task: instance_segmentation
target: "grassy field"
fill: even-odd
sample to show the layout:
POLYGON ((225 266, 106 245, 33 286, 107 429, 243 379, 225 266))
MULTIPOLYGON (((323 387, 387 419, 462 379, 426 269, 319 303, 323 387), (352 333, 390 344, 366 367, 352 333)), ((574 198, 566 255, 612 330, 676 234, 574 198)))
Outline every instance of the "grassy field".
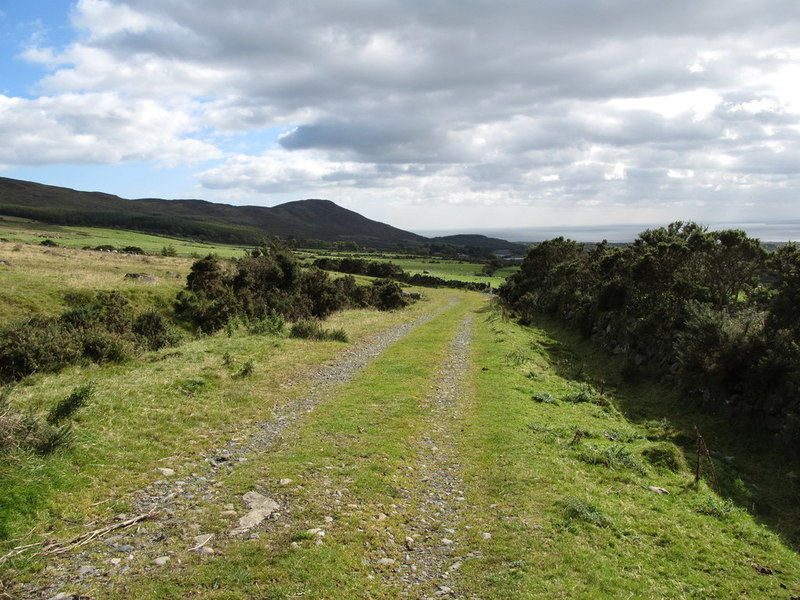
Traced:
MULTIPOLYGON (((13 407, 41 414, 80 385, 93 382, 95 395, 76 417, 73 447, 47 457, 29 453, 0 454, 0 556, 18 546, 43 540, 66 540, 135 512, 134 494, 164 477, 158 468, 173 467, 176 478, 212 476, 208 456, 274 420, 282 408, 310 393, 314 370, 343 356, 363 340, 393 326, 433 316, 376 357, 352 379, 330 388, 313 412, 299 414, 274 447, 214 474, 213 493, 198 499, 176 521, 143 523, 139 531, 163 533, 158 553, 171 559, 158 569, 134 531, 130 554, 113 554, 102 539, 87 547, 86 560, 103 572, 101 577, 74 578, 61 592, 97 599, 107 599, 390 598, 402 597, 411 528, 429 526, 429 537, 412 540, 442 554, 438 541, 446 536, 452 545, 437 583, 419 595, 489 599, 614 598, 791 598, 800 594, 800 525, 797 481, 779 456, 760 454, 742 444, 724 423, 695 412, 674 391, 644 382, 625 382, 619 364, 551 321, 524 328, 504 318, 484 294, 423 289, 424 300, 397 312, 348 311, 334 315, 324 326, 344 329, 351 342, 323 342, 250 334, 244 327, 191 340, 177 347, 146 353, 123 364, 73 367, 56 374, 33 374, 9 394, 13 407), (262 489, 280 500, 281 513, 247 537, 229 537, 231 506, 240 507, 243 492, 262 489), (467 318, 471 342, 456 408, 444 418, 430 403, 441 388, 444 364, 467 318), (424 500, 431 484, 425 476, 441 460, 426 441, 436 428, 438 449, 457 458, 441 466, 460 496, 441 499, 458 518, 453 530, 443 530, 424 500), (715 476, 704 461, 704 480, 694 483, 694 426, 701 431, 714 454, 715 476), (214 552, 203 555, 190 549, 197 531, 215 533, 214 552), (108 556, 125 558, 119 570, 108 556)), ((115 255, 21 244, 3 241, 0 257, 18 266, 2 271, 5 307, 22 313, 58 310, 62 290, 119 289, 143 305, 164 303, 183 283, 190 259, 115 255), (157 278, 152 286, 123 279, 125 271, 152 272, 157 278)), ((21 584, 43 588, 55 564, 34 549, 0 563, 0 596, 18 597, 21 584)))
POLYGON ((478 283, 490 283, 495 288, 502 284, 504 280, 519 268, 515 266, 499 269, 493 276, 489 277, 480 274, 484 264, 466 261, 437 258, 411 257, 404 255, 381 254, 372 256, 346 252, 313 251, 305 250, 298 255, 308 262, 313 262, 314 259, 324 257, 339 258, 347 256, 353 256, 367 260, 385 261, 393 263, 412 275, 417 274, 426 274, 446 280, 457 280, 478 283))
POLYGON ((179 289, 183 287, 193 260, 188 258, 132 255, 105 253, 67 248, 53 248, 15 242, 0 242, 0 289, 0 326, 17 322, 37 314, 57 314, 65 308, 65 299, 68 294, 118 290, 128 298, 137 310, 152 306, 164 309, 170 306, 179 289), (153 278, 148 281, 124 277, 130 273, 142 274, 153 278))
POLYGON ((78 249, 108 245, 120 248, 131 246, 139 247, 149 254, 159 254, 165 248, 171 248, 179 257, 200 257, 212 253, 225 257, 240 257, 245 247, 220 244, 214 244, 169 238, 130 231, 109 229, 50 225, 6 216, 0 218, 0 239, 5 243, 39 244, 48 238, 63 248, 78 249))

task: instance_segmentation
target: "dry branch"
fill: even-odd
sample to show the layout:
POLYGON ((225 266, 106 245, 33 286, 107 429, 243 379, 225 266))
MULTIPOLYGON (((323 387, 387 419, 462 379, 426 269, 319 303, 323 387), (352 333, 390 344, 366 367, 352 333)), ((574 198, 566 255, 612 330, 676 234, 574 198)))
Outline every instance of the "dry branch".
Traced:
POLYGON ((49 555, 60 555, 74 549, 85 545, 113 531, 130 527, 142 521, 150 519, 155 517, 156 513, 154 510, 147 513, 82 534, 65 542, 39 542, 15 547, 8 553, 0 558, 0 565, 10 558, 17 556, 30 549, 39 547, 42 554, 49 555))

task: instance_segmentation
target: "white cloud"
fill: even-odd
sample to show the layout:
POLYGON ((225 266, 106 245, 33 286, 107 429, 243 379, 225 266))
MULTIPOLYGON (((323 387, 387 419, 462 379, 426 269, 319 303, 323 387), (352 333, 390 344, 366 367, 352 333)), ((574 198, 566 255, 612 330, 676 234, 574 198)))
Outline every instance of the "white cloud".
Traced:
POLYGON ((56 163, 77 163, 110 164, 128 161, 159 160, 166 164, 193 163, 219 157, 220 153, 212 145, 186 136, 194 128, 185 115, 166 110, 153 101, 144 100, 135 102, 123 101, 113 93, 100 94, 67 94, 30 100, 0 96, 0 137, 14 143, 0 145, 0 161, 8 165, 38 165, 56 163))
POLYGON ((413 0, 370 3, 358 0, 300 2, 239 0, 234 4, 197 0, 79 0, 71 17, 78 32, 72 42, 59 50, 35 42, 23 56, 50 71, 39 85, 45 96, 29 101, 5 97, 0 105, 0 133, 16 136, 12 149, 0 150, 0 162, 11 164, 153 160, 168 164, 217 159, 219 163, 196 174, 209 193, 250 203, 321 195, 358 205, 493 207, 497 219, 500 207, 529 208, 551 218, 580 206, 607 209, 606 220, 674 210, 676 218, 699 217, 725 203, 746 201, 769 213, 800 188, 800 169, 792 164, 800 152, 800 27, 794 3, 786 0, 679 0, 669 3, 592 0, 492 4, 413 0))

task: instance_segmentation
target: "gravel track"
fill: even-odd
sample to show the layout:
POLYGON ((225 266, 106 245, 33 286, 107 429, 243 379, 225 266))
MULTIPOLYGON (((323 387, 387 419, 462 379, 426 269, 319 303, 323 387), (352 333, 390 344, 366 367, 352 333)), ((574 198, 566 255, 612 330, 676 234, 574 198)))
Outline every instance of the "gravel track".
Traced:
POLYGON ((458 591, 458 570, 462 563, 475 555, 465 555, 460 549, 460 536, 463 531, 461 508, 466 500, 458 455, 455 426, 461 415, 464 399, 467 392, 464 388, 469 359, 471 315, 467 315, 452 342, 450 350, 439 370, 433 391, 426 399, 431 408, 431 427, 419 440, 419 450, 414 467, 422 487, 400 505, 400 510, 409 515, 409 528, 405 539, 406 551, 403 563, 393 574, 400 582, 403 597, 428 599, 447 597, 461 597, 458 591))
MULTIPOLYGON (((50 563, 38 581, 28 584, 18 591, 20 599, 40 600, 44 599, 65 600, 84 596, 64 591, 75 589, 112 575, 136 576, 152 570, 154 562, 170 556, 165 553, 165 543, 175 536, 191 539, 201 532, 192 522, 199 513, 209 509, 219 495, 219 479, 253 456, 262 455, 281 444, 284 432, 310 413, 338 387, 350 381, 372 360, 380 355, 391 345, 444 311, 446 307, 423 316, 412 322, 393 327, 367 337, 349 347, 332 362, 302 375, 302 380, 313 382, 307 393, 291 399, 274 409, 272 418, 237 434, 222 447, 202 452, 199 462, 175 466, 182 476, 176 477, 168 468, 164 473, 165 477, 132 494, 132 505, 137 514, 152 513, 154 518, 129 529, 120 530, 118 534, 104 537, 101 541, 49 559, 50 563)), ((223 514, 230 514, 233 526, 238 515, 229 504, 223 514)), ((118 515, 116 519, 123 521, 132 515, 118 515)), ((229 535, 229 531, 214 534, 229 535)))

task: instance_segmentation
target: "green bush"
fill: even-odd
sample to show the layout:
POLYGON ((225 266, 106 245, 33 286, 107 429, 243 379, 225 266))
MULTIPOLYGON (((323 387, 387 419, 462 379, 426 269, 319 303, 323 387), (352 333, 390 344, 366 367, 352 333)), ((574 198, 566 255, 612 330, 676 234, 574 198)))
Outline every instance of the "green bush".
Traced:
POLYGON ((283 334, 285 329, 285 320, 283 316, 279 314, 274 313, 261 318, 250 321, 248 328, 249 332, 254 335, 266 335, 279 336, 283 334))
POLYGON ((166 318, 160 313, 153 310, 141 314, 134 320, 133 327, 133 331, 139 338, 140 343, 146 348, 150 350, 157 350, 176 345, 180 342, 180 334, 171 326, 166 318))
POLYGON ((93 395, 95 390, 94 385, 90 383, 75 388, 71 393, 56 404, 48 413, 46 418, 47 424, 56 425, 71 417, 75 412, 89 401, 93 395))
POLYGON ((34 373, 42 371, 55 371, 79 361, 83 355, 83 342, 71 329, 56 319, 41 317, 36 317, 19 326, 0 332, 0 380, 7 382, 19 380, 34 373))
POLYGON ((71 394, 57 403, 49 412, 45 418, 31 410, 21 410, 13 406, 10 400, 11 387, 7 387, 0 391, 0 452, 8 454, 20 451, 31 451, 43 455, 47 455, 67 446, 73 441, 74 435, 71 422, 63 423, 69 418, 90 398, 94 391, 94 387, 90 384, 75 388, 71 394))

